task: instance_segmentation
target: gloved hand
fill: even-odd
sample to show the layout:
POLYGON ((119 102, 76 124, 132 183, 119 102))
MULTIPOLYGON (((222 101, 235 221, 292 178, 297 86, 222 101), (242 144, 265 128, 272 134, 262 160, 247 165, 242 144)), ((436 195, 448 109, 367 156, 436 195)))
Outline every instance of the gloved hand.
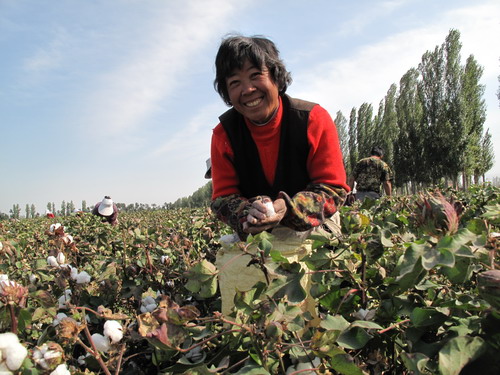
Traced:
POLYGON ((273 202, 269 197, 263 197, 265 198, 255 200, 252 204, 252 206, 247 216, 247 220, 243 225, 243 229, 245 233, 255 234, 273 228, 278 225, 285 215, 287 211, 287 208, 284 199, 278 199, 273 202), (268 206, 272 203, 272 208, 268 206))

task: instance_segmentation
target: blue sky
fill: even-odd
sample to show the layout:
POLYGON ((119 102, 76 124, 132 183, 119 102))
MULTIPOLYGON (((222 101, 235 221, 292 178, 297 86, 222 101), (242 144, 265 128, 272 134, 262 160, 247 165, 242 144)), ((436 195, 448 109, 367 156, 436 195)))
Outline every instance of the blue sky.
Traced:
POLYGON ((496 164, 487 176, 500 176, 500 110, 497 98, 500 50, 498 40, 500 33, 500 2, 496 0, 388 0, 384 1, 304 0, 261 1, 233 0, 90 0, 0 0, 0 122, 1 158, 0 211, 7 213, 13 204, 20 204, 23 213, 26 204, 35 204, 37 211, 43 213, 48 202, 54 202, 58 210, 62 201, 73 201, 78 209, 83 199, 91 206, 108 194, 117 202, 163 204, 191 194, 204 184, 205 161, 209 154, 211 132, 220 114, 227 109, 213 88, 215 54, 223 36, 229 33, 265 35, 275 41, 294 80, 288 91, 290 95, 319 103, 334 117, 339 109, 347 118, 352 108, 368 101, 376 109, 392 83, 396 83, 409 68, 417 67, 424 53, 443 43, 450 29, 460 30, 462 45, 462 64, 471 53, 484 69, 482 82, 486 87, 487 120, 484 128, 490 128, 497 151, 496 164))

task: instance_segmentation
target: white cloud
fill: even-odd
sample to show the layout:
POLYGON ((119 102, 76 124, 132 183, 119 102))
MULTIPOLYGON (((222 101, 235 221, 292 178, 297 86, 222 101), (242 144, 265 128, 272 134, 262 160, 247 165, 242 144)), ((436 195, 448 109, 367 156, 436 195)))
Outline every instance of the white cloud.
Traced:
POLYGON ((212 129, 217 125, 217 119, 221 112, 222 102, 213 103, 203 107, 188 121, 187 125, 174 134, 168 141, 151 153, 150 157, 157 157, 165 154, 178 155, 185 157, 186 153, 192 153, 194 150, 197 154, 201 153, 205 157, 209 157, 210 147, 210 141, 212 133, 212 129))
MULTIPOLYGON (((168 95, 174 95, 182 80, 178 78, 184 75, 197 63, 196 54, 203 48, 214 33, 219 34, 224 20, 238 9, 229 1, 213 0, 211 1, 193 1, 179 3, 179 9, 174 9, 165 2, 165 7, 159 10, 156 19, 149 20, 154 30, 146 35, 136 35, 142 42, 134 41, 134 45, 142 47, 130 51, 130 55, 124 59, 123 64, 102 77, 98 87, 89 100, 86 111, 92 114, 83 122, 93 125, 88 129, 91 134, 97 130, 103 134, 120 136, 135 130, 151 115, 158 109, 162 101, 167 101, 168 95)), ((244 6, 245 2, 239 2, 238 7, 244 6)))
POLYGON ((61 27, 56 27, 53 38, 48 42, 46 46, 40 46, 33 55, 25 60, 23 65, 28 72, 35 73, 40 73, 58 68, 60 65, 63 58, 63 52, 68 43, 69 36, 66 30, 61 27))
POLYGON ((491 43, 493 35, 498 35, 499 23, 493 16, 500 13, 499 6, 492 4, 465 8, 449 12, 441 18, 438 24, 424 26, 392 35, 378 42, 363 46, 350 55, 342 58, 336 58, 295 74, 294 89, 298 89, 296 96, 315 101, 335 112, 339 109, 348 117, 352 107, 359 107, 364 101, 373 104, 375 111, 392 83, 399 84, 399 80, 411 67, 417 67, 424 53, 443 43, 450 29, 455 28, 461 32, 461 39, 465 47, 462 56, 463 60, 473 51, 480 65, 488 63, 485 67, 485 73, 491 69, 490 59, 498 60, 498 50, 493 49, 491 43))

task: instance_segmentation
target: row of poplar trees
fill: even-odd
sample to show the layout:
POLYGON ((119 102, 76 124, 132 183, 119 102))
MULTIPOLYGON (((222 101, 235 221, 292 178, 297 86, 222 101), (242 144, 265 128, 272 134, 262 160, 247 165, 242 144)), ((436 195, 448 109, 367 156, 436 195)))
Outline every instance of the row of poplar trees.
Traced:
POLYGON ((471 54, 462 66, 460 59, 461 44, 459 31, 452 29, 443 44, 424 54, 418 68, 412 68, 400 79, 399 90, 396 84, 391 85, 385 97, 379 104, 378 113, 374 116, 372 104, 364 103, 358 109, 352 108, 349 120, 339 111, 335 118, 347 173, 350 175, 355 164, 360 158, 369 156, 372 146, 377 145, 384 149, 384 159, 391 167, 395 175, 393 184, 407 192, 415 193, 419 189, 429 185, 445 182, 458 186, 460 178, 463 187, 467 187, 471 182, 477 183, 493 165, 494 159, 493 147, 489 128, 485 131, 483 127, 486 117, 486 109, 483 97, 485 86, 480 84, 483 69, 471 54))

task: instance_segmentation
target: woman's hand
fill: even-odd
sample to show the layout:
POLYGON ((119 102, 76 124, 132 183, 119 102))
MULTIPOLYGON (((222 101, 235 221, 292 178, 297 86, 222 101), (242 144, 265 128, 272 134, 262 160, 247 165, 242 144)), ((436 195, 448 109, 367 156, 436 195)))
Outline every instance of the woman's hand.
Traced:
POLYGON ((268 198, 256 200, 252 203, 252 206, 247 216, 247 220, 243 225, 243 229, 245 233, 255 234, 273 228, 278 225, 285 215, 287 211, 287 208, 284 199, 278 199, 273 202, 268 198))

